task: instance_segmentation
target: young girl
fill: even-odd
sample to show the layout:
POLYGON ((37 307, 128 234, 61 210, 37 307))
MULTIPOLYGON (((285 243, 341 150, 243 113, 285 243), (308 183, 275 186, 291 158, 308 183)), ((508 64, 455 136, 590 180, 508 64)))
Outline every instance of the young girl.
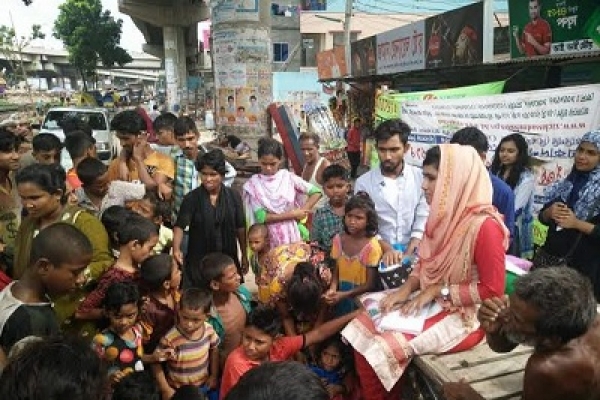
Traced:
POLYGON ((309 213, 321 197, 320 190, 294 174, 284 169, 279 170, 283 157, 283 150, 281 144, 272 138, 261 138, 258 143, 258 157, 262 173, 253 175, 243 186, 243 198, 249 226, 257 222, 266 224, 268 228, 271 249, 283 244, 295 243, 302 240, 304 235, 308 240, 308 232, 305 226, 299 223, 307 218, 309 213), (309 198, 303 203, 306 194, 309 198))
POLYGON ((181 281, 181 271, 178 265, 169 254, 158 254, 150 257, 141 263, 140 272, 140 284, 147 296, 147 300, 141 314, 140 319, 142 325, 144 329, 144 350, 149 353, 154 351, 160 340, 175 324, 176 306, 180 298, 179 288, 181 281))
POLYGON ((531 159, 528 153, 528 146, 524 137, 519 134, 512 134, 503 138, 497 147, 491 167, 491 171, 507 183, 513 189, 515 196, 515 236, 509 253, 528 260, 533 257, 533 204, 535 177, 530 164, 531 159))
POLYGON ((109 321, 109 327, 94 337, 93 345, 98 355, 106 362, 110 379, 112 383, 118 382, 125 376, 136 371, 144 371, 144 363, 153 363, 165 361, 170 353, 157 351, 150 355, 145 355, 142 346, 142 328, 136 324, 139 311, 140 296, 136 285, 130 282, 118 282, 108 287, 102 303, 105 315, 109 321))
POLYGON ((347 375, 351 367, 351 356, 350 349, 342 341, 339 336, 334 336, 320 344, 317 349, 316 356, 317 363, 309 365, 309 368, 321 379, 327 390, 332 400, 342 400, 350 397, 347 383, 347 375))
POLYGON ((139 215, 131 213, 127 218, 119 229, 116 238, 119 244, 119 255, 113 266, 99 279, 97 287, 80 304, 75 315, 77 319, 88 320, 97 320, 102 318, 104 314, 101 306, 107 289, 112 283, 127 281, 137 281, 139 265, 153 253, 153 249, 158 241, 158 231, 155 225, 150 221, 139 215))
POLYGON ((119 246, 118 233, 120 228, 125 222, 129 216, 134 212, 122 206, 115 205, 107 208, 101 217, 101 221, 108 235, 112 254, 115 259, 118 258, 120 245, 119 246))
POLYGON ((365 192, 359 192, 346 203, 344 221, 344 233, 335 236, 332 243, 331 258, 337 261, 329 291, 325 295, 325 301, 331 306, 335 305, 335 312, 336 316, 344 315, 356 309, 355 297, 374 289, 377 277, 377 266, 382 256, 382 251, 376 236, 378 229, 378 221, 373 202, 365 192))

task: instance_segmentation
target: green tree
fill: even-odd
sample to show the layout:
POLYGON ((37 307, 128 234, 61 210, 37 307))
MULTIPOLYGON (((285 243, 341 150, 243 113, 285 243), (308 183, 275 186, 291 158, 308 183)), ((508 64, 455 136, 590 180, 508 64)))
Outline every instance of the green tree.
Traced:
POLYGON ((116 20, 107 9, 103 11, 101 0, 68 0, 59 6, 60 13, 54 24, 54 36, 63 42, 69 54, 69 61, 79 71, 84 83, 84 89, 87 90, 86 79, 95 75, 98 64, 102 64, 106 68, 111 68, 116 65, 121 66, 131 62, 132 58, 124 49, 119 46, 122 30, 122 19, 116 20))
POLYGON ((31 31, 27 36, 23 35, 18 35, 14 27, 9 27, 4 25, 0 25, 0 53, 4 55, 10 66, 13 77, 17 82, 20 78, 25 81, 29 96, 31 97, 30 88, 27 82, 27 74, 23 57, 23 51, 34 39, 44 39, 45 35, 41 30, 41 25, 33 25, 31 31))

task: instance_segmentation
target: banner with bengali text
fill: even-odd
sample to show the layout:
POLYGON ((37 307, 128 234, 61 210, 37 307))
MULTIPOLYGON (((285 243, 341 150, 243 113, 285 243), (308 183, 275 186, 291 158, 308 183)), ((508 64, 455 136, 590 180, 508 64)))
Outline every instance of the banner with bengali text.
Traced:
POLYGON ((555 181, 566 177, 572 166, 576 148, 583 134, 600 126, 600 85, 586 85, 573 87, 475 97, 466 99, 447 99, 402 103, 402 119, 411 126, 412 131, 408 161, 420 165, 427 149, 434 145, 447 142, 454 132, 466 126, 474 126, 482 130, 488 137, 490 144, 487 162, 491 162, 495 150, 500 140, 508 134, 517 133, 523 134, 528 142, 530 154, 543 162, 536 170, 535 207, 537 211, 546 200, 543 196, 544 188, 555 181))
POLYGON ((424 37, 425 25, 425 20, 421 20, 408 25, 405 25, 392 30, 381 33, 376 36, 377 52, 377 74, 381 75, 395 73, 424 69, 425 67, 425 41, 424 37))
POLYGON ((402 109, 402 103, 409 101, 461 98, 488 95, 497 94, 502 93, 506 81, 496 81, 487 83, 447 89, 402 93, 382 94, 377 96, 375 104, 375 113, 377 121, 381 121, 394 118, 400 118, 402 109))

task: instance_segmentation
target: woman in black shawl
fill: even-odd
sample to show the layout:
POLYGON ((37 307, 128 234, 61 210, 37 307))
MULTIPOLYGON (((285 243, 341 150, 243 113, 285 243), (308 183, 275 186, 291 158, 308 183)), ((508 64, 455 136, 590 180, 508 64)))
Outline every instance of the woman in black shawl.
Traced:
POLYGON ((201 185, 187 194, 184 198, 174 228, 174 257, 181 263, 184 257, 179 250, 184 229, 189 228, 189 243, 183 270, 184 286, 192 268, 200 268, 200 262, 205 255, 214 252, 221 252, 233 258, 239 273, 243 281, 244 274, 248 272, 248 263, 246 255, 246 245, 245 216, 240 195, 232 189, 224 186, 223 181, 226 171, 225 158, 221 150, 215 149, 198 157, 195 165, 201 180, 201 185), (241 263, 238 251, 238 242, 242 252, 241 263))

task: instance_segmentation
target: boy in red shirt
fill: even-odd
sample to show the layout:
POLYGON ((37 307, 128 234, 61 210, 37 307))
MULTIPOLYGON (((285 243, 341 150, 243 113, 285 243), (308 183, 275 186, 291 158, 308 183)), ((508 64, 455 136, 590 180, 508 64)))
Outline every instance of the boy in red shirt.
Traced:
POLYGON ((310 331, 305 334, 288 337, 280 337, 282 324, 277 311, 265 306, 259 306, 248 315, 242 338, 242 344, 228 356, 224 367, 221 384, 220 399, 222 400, 243 375, 251 369, 267 361, 284 361, 289 360, 302 349, 322 341, 338 332, 349 322, 358 315, 358 311, 325 323, 310 331))

